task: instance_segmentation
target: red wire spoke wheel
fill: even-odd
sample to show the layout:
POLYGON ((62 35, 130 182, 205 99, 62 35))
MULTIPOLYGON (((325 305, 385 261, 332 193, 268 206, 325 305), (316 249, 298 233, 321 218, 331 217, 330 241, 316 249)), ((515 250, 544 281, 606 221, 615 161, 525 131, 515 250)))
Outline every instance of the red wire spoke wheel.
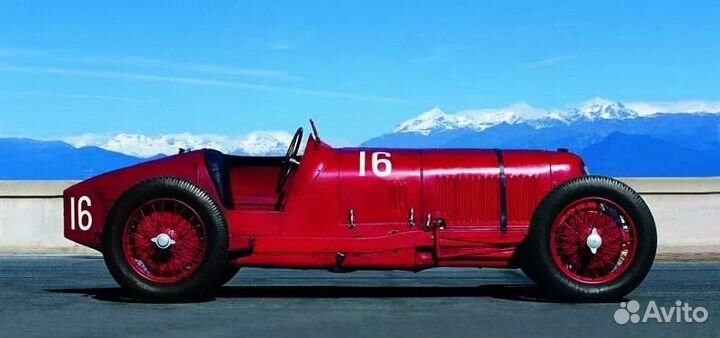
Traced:
POLYGON ((168 177, 160 177, 140 182, 120 196, 107 217, 106 228, 103 234, 103 256, 107 266, 113 277, 130 295, 149 300, 162 301, 190 300, 208 297, 238 268, 228 264, 228 248, 229 242, 227 226, 222 210, 205 190, 186 180, 168 177))
POLYGON ((556 265, 567 277, 580 283, 595 284, 611 283, 624 273, 631 264, 637 249, 637 233, 633 221, 624 209, 608 199, 595 197, 587 197, 574 202, 563 209, 553 223, 551 230, 550 247, 553 260, 556 265))
POLYGON ((176 283, 186 279, 196 271, 205 256, 207 245, 206 230, 204 222, 194 209, 182 201, 171 198, 162 198, 148 201, 136 209, 127 220, 123 237, 123 250, 128 263, 136 273, 153 282, 160 283, 176 283))
POLYGON ((590 301, 616 299, 623 297, 636 288, 648 274, 655 256, 657 243, 655 224, 649 209, 639 194, 623 183, 611 178, 596 176, 583 176, 569 181, 557 187, 546 196, 537 208, 532 220, 527 238, 518 251, 520 266, 529 278, 533 279, 550 297, 576 301, 590 301))

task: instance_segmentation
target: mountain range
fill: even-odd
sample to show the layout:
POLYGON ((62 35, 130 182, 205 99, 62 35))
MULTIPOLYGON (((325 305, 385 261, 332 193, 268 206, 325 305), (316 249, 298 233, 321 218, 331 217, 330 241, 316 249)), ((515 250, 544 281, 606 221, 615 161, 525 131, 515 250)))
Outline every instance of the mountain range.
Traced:
POLYGON ((230 154, 256 156, 285 154, 291 136, 283 132, 256 132, 243 137, 228 137, 220 135, 204 135, 178 134, 155 136, 122 133, 112 136, 83 135, 68 138, 63 141, 47 141, 22 138, 0 138, 0 152, 3 156, 4 163, 0 167, 0 180, 64 180, 85 179, 112 170, 177 153, 180 148, 187 149, 214 148, 230 154))
MULTIPOLYGON (((371 147, 427 148, 502 148, 547 149, 567 148, 583 157, 592 173, 614 176, 720 176, 720 111, 669 111, 639 112, 621 103, 598 98, 566 110, 541 111, 524 105, 493 111, 473 111, 450 114, 436 108, 400 123, 391 132, 368 140, 360 145, 371 147)), ((182 134, 151 136, 124 133, 110 136, 85 135, 67 138, 62 141, 44 141, 12 138, 0 139, 0 148, 7 163, 0 169, 0 179, 82 179, 110 170, 142 162, 148 159, 173 154, 180 148, 215 148, 228 153, 258 156, 283 154, 291 137, 285 132, 257 132, 241 137, 182 134)))
POLYGON ((487 114, 477 118, 472 116, 447 114, 436 108, 398 125, 392 132, 366 141, 361 146, 375 147, 474 148, 568 149, 583 156, 591 172, 611 176, 720 176, 720 112, 658 112, 651 114, 640 114, 620 103, 596 98, 580 106, 564 111, 555 111, 528 117, 504 111, 494 114, 487 114))

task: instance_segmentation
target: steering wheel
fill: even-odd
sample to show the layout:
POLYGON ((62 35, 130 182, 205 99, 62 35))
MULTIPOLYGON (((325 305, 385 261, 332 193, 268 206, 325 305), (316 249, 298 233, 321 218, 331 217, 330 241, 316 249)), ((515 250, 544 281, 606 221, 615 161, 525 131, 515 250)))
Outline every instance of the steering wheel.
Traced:
POLYGON ((278 184, 276 190, 277 193, 281 193, 293 169, 299 165, 300 163, 297 158, 297 154, 298 154, 303 135, 303 128, 299 127, 295 133, 290 143, 289 147, 285 156, 281 164, 281 168, 279 173, 278 184))

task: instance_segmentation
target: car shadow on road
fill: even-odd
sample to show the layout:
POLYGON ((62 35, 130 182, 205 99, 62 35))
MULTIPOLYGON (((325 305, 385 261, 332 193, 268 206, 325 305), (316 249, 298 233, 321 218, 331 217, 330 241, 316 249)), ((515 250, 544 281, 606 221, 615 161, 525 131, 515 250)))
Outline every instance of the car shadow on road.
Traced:
MULTIPOLYGON (((483 297, 517 301, 559 303, 568 302, 551 298, 545 295, 540 289, 533 285, 511 284, 496 284, 473 287, 441 287, 419 286, 388 287, 370 286, 224 286, 212 297, 197 299, 183 299, 176 302, 185 303, 210 302, 217 299, 238 298, 314 298, 318 299, 329 298, 445 298, 468 297, 483 297)), ((82 295, 96 300, 114 302, 137 303, 154 303, 135 298, 127 294, 121 288, 85 288, 83 289, 47 289, 46 292, 82 295)), ((623 299, 606 300, 602 303, 617 303, 623 299)))

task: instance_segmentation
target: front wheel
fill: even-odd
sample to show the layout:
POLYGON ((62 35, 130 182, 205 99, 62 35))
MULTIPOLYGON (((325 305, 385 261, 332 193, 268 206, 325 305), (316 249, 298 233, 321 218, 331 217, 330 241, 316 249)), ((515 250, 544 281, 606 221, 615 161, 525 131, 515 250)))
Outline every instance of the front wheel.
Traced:
POLYGON ((564 299, 585 300, 617 299, 624 296, 636 288, 646 276, 650 269, 655 256, 657 242, 655 224, 649 209, 640 196, 624 183, 610 178, 594 176, 586 176, 565 183, 549 194, 540 204, 533 218, 530 231, 524 247, 523 269, 540 287, 553 296, 564 299))
POLYGON ((174 178, 158 178, 142 182, 125 192, 114 205, 107 222, 103 242, 103 254, 107 267, 116 281, 130 293, 143 299, 162 300, 191 299, 210 295, 216 288, 227 259, 228 249, 228 231, 222 212, 206 192, 190 182, 174 178))

